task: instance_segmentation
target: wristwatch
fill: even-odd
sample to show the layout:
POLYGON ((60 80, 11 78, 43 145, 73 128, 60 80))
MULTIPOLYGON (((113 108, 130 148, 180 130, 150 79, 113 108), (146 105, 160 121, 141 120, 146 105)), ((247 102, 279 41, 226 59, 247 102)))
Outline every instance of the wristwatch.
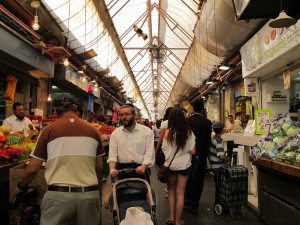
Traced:
POLYGON ((20 179, 17 183, 17 187, 22 190, 26 189, 27 187, 27 185, 22 184, 21 180, 20 179))

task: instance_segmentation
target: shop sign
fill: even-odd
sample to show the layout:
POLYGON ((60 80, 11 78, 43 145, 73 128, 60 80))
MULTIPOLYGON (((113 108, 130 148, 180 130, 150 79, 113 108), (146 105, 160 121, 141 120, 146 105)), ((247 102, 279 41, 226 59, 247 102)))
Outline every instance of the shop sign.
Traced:
POLYGON ((259 93, 258 88, 258 79, 256 78, 245 78, 244 81, 245 96, 258 96, 259 93))
POLYGON ((299 45, 300 41, 300 20, 296 24, 291 26, 287 28, 273 28, 269 27, 268 23, 243 46, 240 51, 242 58, 242 69, 243 77, 246 77, 253 73, 271 61, 287 52, 291 49, 299 45))
POLYGON ((256 134, 264 134, 272 129, 272 124, 270 123, 270 119, 272 116, 272 111, 269 109, 264 109, 262 110, 255 110, 254 113, 255 120, 256 134))

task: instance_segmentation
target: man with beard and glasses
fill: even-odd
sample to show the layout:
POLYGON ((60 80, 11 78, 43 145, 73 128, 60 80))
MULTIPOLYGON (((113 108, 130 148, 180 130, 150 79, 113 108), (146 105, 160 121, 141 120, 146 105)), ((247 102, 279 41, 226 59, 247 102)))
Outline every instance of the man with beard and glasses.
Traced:
POLYGON ((5 125, 9 127, 11 132, 13 132, 24 133, 24 129, 26 131, 30 129, 34 129, 33 125, 30 119, 29 119, 25 117, 23 104, 19 102, 15 102, 13 105, 13 110, 14 114, 3 121, 3 125, 5 125))
POLYGON ((109 157, 107 161, 109 165, 110 171, 110 175, 113 177, 119 177, 119 179, 122 179, 130 177, 135 178, 145 178, 149 181, 149 172, 148 168, 153 166, 155 153, 154 148, 154 136, 152 130, 145 126, 135 122, 135 110, 134 106, 130 104, 125 104, 127 105, 122 106, 119 112, 120 119, 123 126, 116 129, 111 135, 109 145, 109 157), (135 168, 135 174, 119 174, 118 170, 121 170, 125 168, 135 168))

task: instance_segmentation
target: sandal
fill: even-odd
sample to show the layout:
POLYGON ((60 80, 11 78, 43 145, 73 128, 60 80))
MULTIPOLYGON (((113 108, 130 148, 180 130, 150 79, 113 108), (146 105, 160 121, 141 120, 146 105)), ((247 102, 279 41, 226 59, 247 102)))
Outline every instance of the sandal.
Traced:
POLYGON ((184 225, 186 223, 182 220, 177 224, 175 225, 184 225))
POLYGON ((167 219, 166 222, 167 225, 175 225, 175 221, 173 220, 174 221, 167 219))

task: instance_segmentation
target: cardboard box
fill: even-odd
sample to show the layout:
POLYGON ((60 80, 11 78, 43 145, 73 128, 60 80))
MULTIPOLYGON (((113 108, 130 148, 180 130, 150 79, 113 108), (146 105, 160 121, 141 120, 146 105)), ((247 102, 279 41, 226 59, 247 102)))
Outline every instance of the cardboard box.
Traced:
MULTIPOLYGON (((10 168, 9 178, 10 198, 10 202, 14 196, 15 189, 18 181, 20 180, 22 175, 23 175, 26 165, 25 163, 21 164, 20 164, 12 168, 10 168)), ((39 190, 40 196, 40 200, 41 200, 47 189, 47 186, 44 175, 44 168, 41 170, 40 170, 35 178, 28 186, 37 188, 39 190)))

